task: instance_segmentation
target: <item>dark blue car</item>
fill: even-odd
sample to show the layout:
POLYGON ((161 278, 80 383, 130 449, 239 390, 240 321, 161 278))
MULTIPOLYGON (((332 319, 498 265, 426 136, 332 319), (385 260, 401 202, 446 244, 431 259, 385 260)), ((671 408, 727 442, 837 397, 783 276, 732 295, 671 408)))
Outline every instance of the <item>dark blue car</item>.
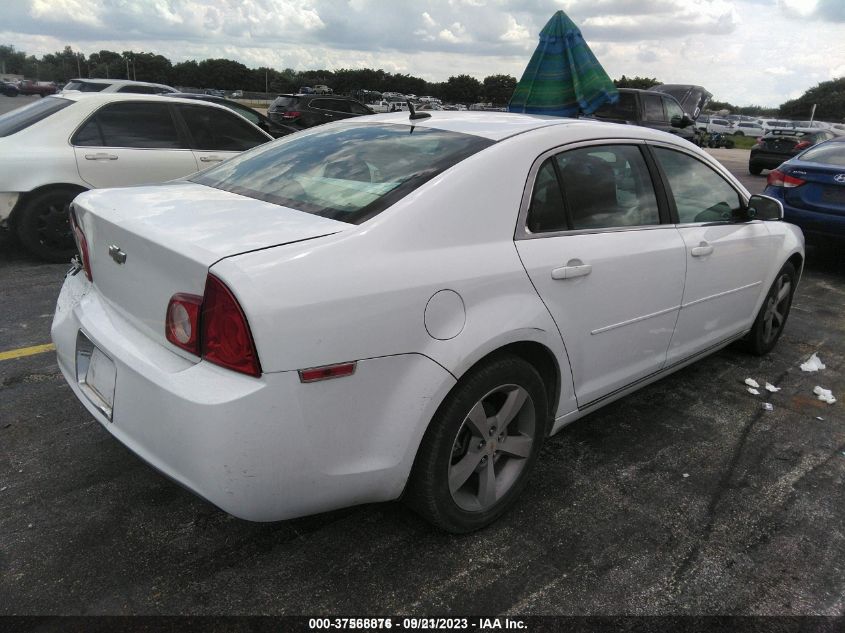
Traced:
POLYGON ((782 164, 768 175, 768 183, 764 193, 782 201, 784 209, 784 219, 800 227, 808 239, 845 241, 845 141, 833 140, 812 147, 782 164))

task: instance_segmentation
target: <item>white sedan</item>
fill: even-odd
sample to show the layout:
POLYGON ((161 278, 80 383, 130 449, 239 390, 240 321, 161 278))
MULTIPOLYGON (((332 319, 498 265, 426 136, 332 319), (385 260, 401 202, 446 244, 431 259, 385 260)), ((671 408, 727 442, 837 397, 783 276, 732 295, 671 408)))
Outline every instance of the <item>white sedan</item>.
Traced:
POLYGON ((720 164, 686 141, 648 128, 517 114, 432 112, 387 114, 340 122, 280 139, 182 181, 159 186, 90 191, 72 203, 72 221, 83 258, 63 285, 52 328, 60 368, 77 397, 110 433, 157 469, 236 517, 260 521, 281 520, 355 504, 404 498, 423 516, 448 531, 463 532, 483 527, 505 511, 525 485, 544 438, 590 412, 741 338, 758 355, 771 350, 782 333, 804 260, 803 235, 783 221, 779 202, 750 194, 720 164))
POLYGON ((273 139, 268 134, 225 107, 206 102, 168 98, 156 95, 77 92, 48 97, 0 116, 0 226, 6 223, 27 249, 41 258, 54 261, 69 261, 76 250, 68 221, 68 205, 79 192, 94 188, 157 183, 188 175, 273 139))

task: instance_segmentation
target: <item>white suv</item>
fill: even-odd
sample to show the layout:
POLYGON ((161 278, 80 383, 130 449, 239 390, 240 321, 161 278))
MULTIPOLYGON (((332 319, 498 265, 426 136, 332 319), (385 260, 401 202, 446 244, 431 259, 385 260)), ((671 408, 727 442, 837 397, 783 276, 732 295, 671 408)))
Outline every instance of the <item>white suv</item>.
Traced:
POLYGON ((178 92, 175 88, 162 84, 138 81, 110 79, 78 79, 71 79, 62 90, 62 94, 74 92, 89 93, 121 93, 144 94, 165 94, 178 92))
POLYGON ((0 225, 7 225, 30 252, 48 261, 67 261, 76 251, 68 220, 68 205, 80 193, 89 189, 158 183, 186 176, 272 139, 268 134, 229 109, 209 102, 139 94, 91 94, 68 93, 46 97, 0 116, 0 225))

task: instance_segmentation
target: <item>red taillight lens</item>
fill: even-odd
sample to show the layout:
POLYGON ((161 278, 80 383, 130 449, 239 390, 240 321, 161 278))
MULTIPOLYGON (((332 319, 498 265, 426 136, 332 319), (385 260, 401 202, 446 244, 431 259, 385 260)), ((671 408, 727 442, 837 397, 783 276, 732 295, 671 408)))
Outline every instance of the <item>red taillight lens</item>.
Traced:
POLYGON ((76 214, 75 208, 71 205, 70 212, 70 222, 76 243, 81 256, 83 269, 88 280, 92 282, 92 275, 90 263, 89 249, 86 238, 79 224, 76 214))
POLYGON ((288 111, 283 113, 282 112, 281 118, 284 119, 293 119, 297 118, 301 116, 301 112, 297 111, 288 111))
POLYGON ((800 141, 794 146, 793 150, 798 151, 800 151, 807 148, 811 146, 813 144, 809 141, 800 141))
POLYGON ((805 184, 805 180, 792 176, 777 169, 770 172, 767 179, 767 184, 771 186, 790 188, 797 187, 805 184))
POLYGON ((201 296, 180 293, 173 296, 168 304, 165 323, 167 340, 179 347, 193 354, 200 355, 199 337, 200 333, 200 317, 203 300, 201 296))
POLYGON ((200 319, 201 336, 200 341, 201 354, 204 359, 224 367, 253 376, 261 376, 261 370, 253 339, 245 316, 235 297, 224 283, 210 273, 207 278, 200 319))

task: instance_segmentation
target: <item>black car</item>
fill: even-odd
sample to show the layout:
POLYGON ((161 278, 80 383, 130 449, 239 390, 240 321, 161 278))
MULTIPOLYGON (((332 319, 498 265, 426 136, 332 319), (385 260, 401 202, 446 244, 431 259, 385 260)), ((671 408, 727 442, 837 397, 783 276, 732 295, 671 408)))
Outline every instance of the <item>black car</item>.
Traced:
POLYGON ((10 97, 18 96, 19 91, 16 85, 12 83, 5 81, 0 80, 0 94, 10 97))
POLYGON ((786 129, 775 129, 763 136, 751 149, 748 170, 751 175, 759 175, 763 169, 775 169, 782 163, 811 146, 835 137, 833 133, 826 131, 792 130, 786 129))
POLYGON ((335 95, 301 94, 284 94, 279 96, 273 101, 268 109, 268 116, 273 123, 295 127, 298 130, 307 128, 337 120, 364 115, 374 114, 373 110, 353 98, 335 95))
POLYGON ((182 93, 170 93, 165 96, 208 101, 224 106, 236 112, 275 138, 287 135, 299 129, 288 125, 278 124, 272 121, 262 114, 253 109, 236 102, 221 97, 208 94, 182 93))
POLYGON ((605 121, 643 126, 671 133, 693 142, 695 138, 695 129, 694 120, 681 106, 677 99, 669 94, 665 94, 637 89, 620 88, 618 103, 601 106, 593 115, 597 119, 605 121))

